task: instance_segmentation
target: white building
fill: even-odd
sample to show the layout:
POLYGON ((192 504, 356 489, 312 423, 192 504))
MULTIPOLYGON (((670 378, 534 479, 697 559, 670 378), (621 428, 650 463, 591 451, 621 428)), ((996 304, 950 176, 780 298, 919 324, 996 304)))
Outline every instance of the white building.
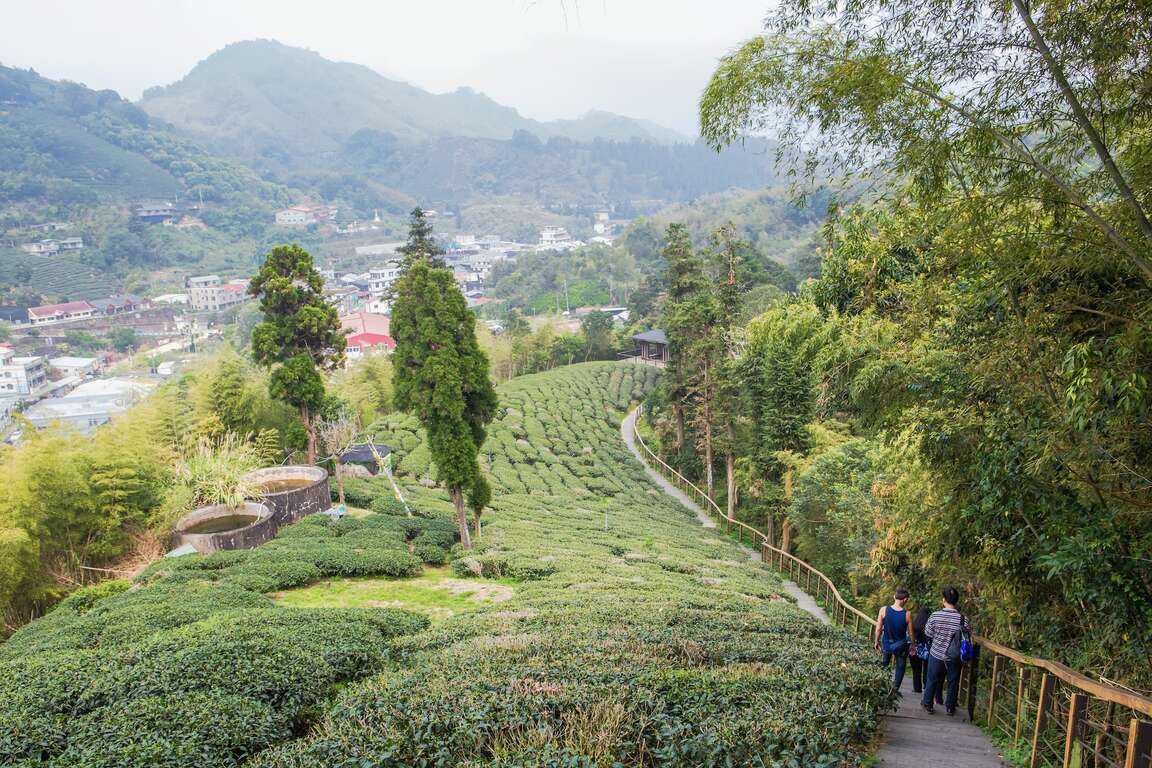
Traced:
POLYGON ((20 248, 28 253, 36 255, 54 255, 61 251, 66 251, 79 250, 84 248, 83 238, 77 237, 59 239, 46 239, 36 242, 22 244, 20 248))
POLYGON ((99 426, 109 421, 114 415, 124 412, 147 395, 155 385, 141 380, 113 378, 91 381, 81 384, 65 396, 41 401, 28 409, 25 414, 31 423, 39 429, 54 423, 61 423, 75 427, 84 433, 89 433, 99 426))
POLYGON ((194 311, 217 311, 242 302, 247 299, 247 281, 232 281, 228 283, 223 283, 218 275, 209 275, 188 278, 188 284, 189 290, 188 295, 191 306, 194 311))
POLYGON ((21 250, 34 255, 53 255, 59 252, 59 247, 57 241, 49 239, 23 244, 20 245, 21 250))
POLYGON ((0 397, 29 396, 48 381, 43 357, 36 356, 16 357, 12 349, 0 348, 0 397))
POLYGON ((297 205, 277 212, 275 216, 276 225, 297 227, 302 226, 306 226, 315 220, 310 209, 306 206, 297 205))
POLYGON ((30 325, 39 325, 91 318, 98 313, 98 309, 86 301, 74 301, 65 303, 33 307, 28 310, 30 325))
POLYGON ((553 248, 572 241, 572 237, 564 227, 545 227, 540 232, 540 236, 539 245, 543 248, 553 248))
POLYGON ((393 261, 386 264, 380 267, 371 269, 369 273, 369 292, 374 297, 379 297, 385 295, 399 276, 401 271, 401 263, 393 261))
POLYGON ((85 357, 66 356, 48 359, 48 367, 66 376, 76 376, 81 378, 94 374, 99 370, 100 362, 98 358, 92 357, 85 357))

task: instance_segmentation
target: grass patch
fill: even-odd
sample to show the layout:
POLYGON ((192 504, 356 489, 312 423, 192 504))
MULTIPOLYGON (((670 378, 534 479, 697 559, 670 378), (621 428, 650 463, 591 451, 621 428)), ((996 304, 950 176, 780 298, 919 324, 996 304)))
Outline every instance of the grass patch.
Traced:
POLYGON ((395 579, 368 577, 329 579, 304 587, 273 593, 272 598, 277 604, 289 607, 312 608, 403 608, 424 613, 435 619, 443 619, 458 613, 475 610, 483 606, 506 601, 513 596, 512 579, 472 580, 455 578, 449 568, 427 568, 420 576, 406 579, 395 579))

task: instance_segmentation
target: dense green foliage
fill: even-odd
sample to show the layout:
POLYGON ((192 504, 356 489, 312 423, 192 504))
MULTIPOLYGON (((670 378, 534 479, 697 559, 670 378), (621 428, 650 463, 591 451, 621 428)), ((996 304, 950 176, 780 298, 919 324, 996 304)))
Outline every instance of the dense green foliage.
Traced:
POLYGON ((398 480, 418 516, 408 518, 380 479, 349 480, 348 490, 379 511, 335 524, 320 516, 306 518, 256 550, 162 560, 140 576, 134 587, 115 581, 81 592, 0 646, 0 759, 19 765, 101 765, 311 766, 554 765, 609 766, 793 763, 802 766, 854 765, 889 697, 865 647, 837 629, 823 626, 778 596, 775 577, 733 544, 702 531, 686 510, 655 489, 621 442, 618 423, 626 408, 649 391, 659 372, 648 366, 594 363, 516 379, 500 389, 502 408, 483 457, 494 480, 493 514, 475 551, 454 553, 453 569, 462 576, 515 578, 513 598, 433 624, 401 609, 278 608, 261 593, 346 574, 410 574, 443 556, 453 540, 452 505, 443 491, 424 483, 434 470, 416 417, 391 414, 373 426, 376 438, 396 447, 398 480))
MULTIPOLYGON (((781 479, 760 496, 776 497, 767 513, 797 526, 799 550, 863 593, 878 597, 903 584, 928 599, 945 582, 960 584, 982 631, 997 639, 1147 688, 1152 630, 1152 540, 1148 520, 1152 444, 1149 291, 1152 255, 1149 95, 1133 81, 1147 57, 1148 8, 1122 3, 974 3, 963 7, 913 1, 852 3, 824 14, 807 2, 784 2, 768 20, 768 35, 753 39, 722 61, 701 102, 702 130, 717 146, 773 126, 790 150, 880 181, 889 196, 838 212, 826 227, 822 278, 792 305, 772 309, 750 325, 742 370, 748 417, 742 459, 752 471, 775 461, 781 479)), ((744 477, 753 497, 759 471, 744 477)))
POLYGON ((425 429, 438 480, 446 486, 455 504, 461 540, 466 549, 471 544, 464 504, 465 493, 478 522, 490 492, 476 457, 485 439, 487 426, 494 416, 498 401, 489 376, 488 360, 476 341, 475 320, 449 269, 437 265, 437 259, 422 212, 417 207, 412 216, 412 231, 405 253, 405 267, 396 283, 391 329, 397 345, 392 359, 395 407, 416 414, 425 429))
POLYGON ((363 575, 410 576, 421 571, 420 551, 432 562, 442 562, 455 537, 450 520, 376 515, 334 523, 319 514, 282 530, 278 538, 255 551, 229 551, 161 560, 140 575, 131 590, 126 582, 109 582, 74 593, 48 616, 19 631, 0 648, 0 761, 7 765, 178 766, 229 766, 305 727, 336 684, 370 675, 383 668, 392 655, 390 639, 425 629, 428 619, 407 611, 384 608, 350 610, 279 608, 262 593, 302 585, 326 577, 363 575))
POLYGON ((259 299, 264 318, 252 331, 252 355, 256 362, 271 369, 269 387, 272 395, 299 410, 308 437, 307 460, 310 465, 316 461, 316 417, 324 401, 324 374, 341 366, 345 358, 345 341, 336 308, 323 296, 323 279, 314 267, 311 255, 298 245, 282 245, 271 250, 260 270, 251 280, 248 292, 259 299))
POLYGON ((179 515, 191 510, 197 496, 225 486, 246 467, 232 466, 241 455, 278 464, 294 445, 292 435, 299 426, 290 409, 269 399, 266 381, 255 368, 234 355, 223 354, 169 383, 89 438, 52 431, 25 430, 27 438, 19 448, 0 448, 0 482, 6 491, 0 499, 0 608, 6 633, 42 613, 77 585, 88 583, 95 573, 82 566, 103 567, 136 546, 136 537, 155 525, 164 532, 179 515))
MULTIPOLYGON (((768 765, 787 759, 798 765, 852 765, 858 758, 852 748, 874 726, 872 711, 885 697, 876 669, 862 661, 865 650, 776 597, 775 578, 730 543, 704 534, 686 511, 655 489, 619 439, 619 420, 630 402, 645 395, 659 374, 651 367, 594 363, 516 379, 499 389, 503 414, 494 424, 483 455, 494 484, 491 518, 475 551, 453 564, 462 575, 510 576, 519 580, 512 601, 459 617, 403 643, 406 664, 397 673, 357 684, 341 694, 320 729, 304 739, 266 752, 255 763, 263 768, 312 765, 321 760, 337 765, 392 766, 451 764, 518 766, 698 765, 722 763, 768 765)), ((424 486, 433 469, 414 417, 395 415, 376 425, 378 438, 398 448, 398 479, 418 505, 451 509, 442 492, 424 486)))

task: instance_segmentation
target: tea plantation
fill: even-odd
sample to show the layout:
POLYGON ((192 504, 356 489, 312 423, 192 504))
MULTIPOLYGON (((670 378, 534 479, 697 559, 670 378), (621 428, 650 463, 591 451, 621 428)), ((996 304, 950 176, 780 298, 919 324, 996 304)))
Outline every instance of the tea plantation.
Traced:
POLYGON ((378 436, 396 448, 400 484, 418 516, 406 517, 381 480, 351 482, 349 499, 377 512, 336 524, 308 517, 256 551, 163 561, 134 583, 113 582, 78 594, 0 646, 0 764, 24 766, 250 766, 254 768, 414 766, 853 766, 887 699, 884 676, 857 641, 817 622, 778 596, 778 581, 734 545, 699 527, 687 512, 654 489, 619 440, 619 422, 628 406, 654 384, 654 368, 597 362, 516 379, 500 389, 502 411, 483 453, 496 491, 475 553, 454 549, 447 497, 429 481, 432 470, 413 421, 399 416, 376 425, 378 436), (266 594, 338 575, 410 576, 447 558, 459 576, 514 579, 513 598, 432 623, 416 612, 399 609, 288 608, 274 604, 266 594))

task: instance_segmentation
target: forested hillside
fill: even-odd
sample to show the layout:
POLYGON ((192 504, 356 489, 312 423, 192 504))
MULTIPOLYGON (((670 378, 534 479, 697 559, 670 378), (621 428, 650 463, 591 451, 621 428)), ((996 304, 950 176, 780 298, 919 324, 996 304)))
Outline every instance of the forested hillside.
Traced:
POLYGON ((539 766, 753 764, 790 760, 799 765, 856 765, 888 696, 879 670, 858 663, 863 647, 779 598, 776 578, 733 544, 700 528, 687 511, 654 488, 620 441, 619 422, 627 408, 653 386, 658 371, 646 366, 596 363, 520 378, 500 388, 501 410, 481 457, 496 491, 475 551, 451 553, 454 575, 473 588, 497 584, 507 599, 445 615, 401 599, 388 608, 338 608, 342 588, 403 590, 405 577, 422 572, 434 581, 453 538, 445 492, 431 487, 429 455, 414 418, 395 414, 373 426, 375 436, 396 448, 398 476, 416 516, 409 518, 384 481, 349 481, 349 501, 375 511, 334 524, 321 515, 307 518, 255 550, 164 560, 136 579, 83 590, 0 646, 0 760, 17 765, 199 766, 428 765, 539 766), (309 608, 285 606, 306 593, 309 608))
POLYGON ((1104 19, 1146 29, 1149 15, 1118 4, 1076 4, 1076 12, 1019 3, 975 20, 965 10, 941 16, 935 4, 866 2, 845 9, 830 27, 803 2, 787 2, 769 20, 770 35, 753 38, 722 61, 700 104, 704 133, 718 146, 772 126, 791 141, 785 153, 803 170, 805 158, 838 156, 844 184, 860 190, 863 176, 878 193, 836 211, 825 226, 820 279, 750 322, 736 322, 726 309, 742 299, 738 281, 710 279, 708 255, 695 252, 684 228, 672 226, 665 249, 667 292, 661 310, 673 354, 655 421, 665 454, 740 515, 765 527, 778 545, 794 549, 875 608, 902 585, 931 606, 945 584, 956 584, 981 632, 994 639, 1145 690, 1152 682, 1148 661, 1152 638, 1151 420, 1152 306, 1148 94, 1135 85, 1132 66, 1147 50, 1104 19), (1012 67, 975 51, 1014 52, 1012 67), (1106 27, 1106 44, 1091 36, 1106 27))
POLYGON ((215 158, 153 123, 147 114, 112 91, 94 91, 76 83, 48 80, 32 72, 0 66, 0 110, 4 118, 0 125, 0 202, 7 205, 48 200, 54 205, 87 205, 108 201, 130 201, 146 198, 239 202, 278 201, 284 199, 282 191, 263 182, 244 166, 215 158))

